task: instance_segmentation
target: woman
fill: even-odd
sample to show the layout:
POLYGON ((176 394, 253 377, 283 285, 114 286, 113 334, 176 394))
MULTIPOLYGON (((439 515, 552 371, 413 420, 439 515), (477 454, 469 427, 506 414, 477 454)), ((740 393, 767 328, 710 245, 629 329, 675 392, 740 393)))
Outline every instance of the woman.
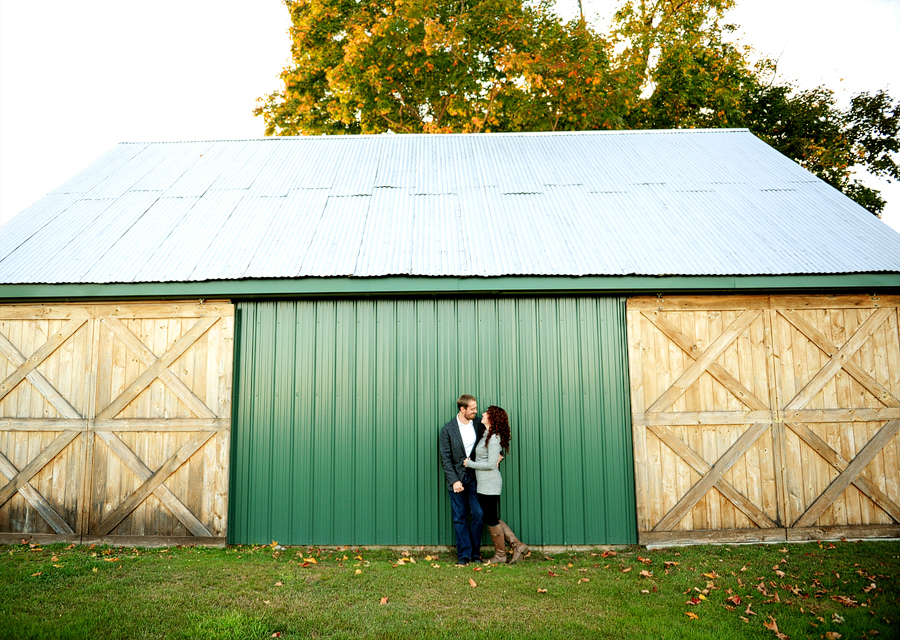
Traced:
POLYGON ((528 547, 518 540, 506 523, 498 518, 498 505, 502 487, 502 477, 498 467, 501 451, 508 453, 510 441, 510 431, 507 413, 499 406, 490 406, 482 416, 481 421, 485 428, 485 432, 473 450, 474 460, 468 458, 464 460, 464 466, 476 470, 477 496, 484 514, 484 521, 488 526, 492 542, 495 548, 495 555, 487 562, 494 563, 506 563, 506 539, 514 551, 509 564, 519 562, 528 551, 528 547))

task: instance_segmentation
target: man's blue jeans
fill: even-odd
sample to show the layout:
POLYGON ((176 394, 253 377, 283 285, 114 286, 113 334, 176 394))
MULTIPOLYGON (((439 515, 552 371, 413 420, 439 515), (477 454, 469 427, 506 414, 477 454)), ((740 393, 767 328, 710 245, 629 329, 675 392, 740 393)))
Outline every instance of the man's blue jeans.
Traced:
POLYGON ((464 492, 454 493, 451 487, 449 491, 452 519, 457 545, 457 551, 458 561, 462 562, 480 558, 480 548, 483 526, 483 513, 477 497, 476 486, 476 480, 464 480, 464 492))

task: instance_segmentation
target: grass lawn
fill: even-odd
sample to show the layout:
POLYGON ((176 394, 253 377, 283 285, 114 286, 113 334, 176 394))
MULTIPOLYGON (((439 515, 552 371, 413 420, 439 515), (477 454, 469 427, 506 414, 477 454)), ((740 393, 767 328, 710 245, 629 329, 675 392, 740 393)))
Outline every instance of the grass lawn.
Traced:
POLYGON ((544 556, 536 552, 518 566, 454 567, 454 555, 361 550, 257 547, 140 549, 66 546, 0 546, 0 638, 443 638, 744 638, 899 638, 900 630, 900 542, 825 542, 789 545, 701 546, 650 551, 637 548, 544 556))

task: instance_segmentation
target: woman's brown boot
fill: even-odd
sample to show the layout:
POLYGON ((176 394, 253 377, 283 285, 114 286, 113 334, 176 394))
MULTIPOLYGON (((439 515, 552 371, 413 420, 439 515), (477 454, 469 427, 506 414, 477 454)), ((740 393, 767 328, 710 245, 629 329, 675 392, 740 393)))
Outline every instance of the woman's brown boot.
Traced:
POLYGON ((500 520, 499 524, 505 536, 506 542, 507 540, 513 550, 513 554, 509 564, 513 564, 518 562, 527 554, 529 550, 528 546, 518 540, 510 528, 504 521, 500 520))
POLYGON ((491 564, 501 564, 507 562, 506 546, 503 529, 500 525, 488 526, 490 536, 495 549, 495 555, 486 562, 491 564))

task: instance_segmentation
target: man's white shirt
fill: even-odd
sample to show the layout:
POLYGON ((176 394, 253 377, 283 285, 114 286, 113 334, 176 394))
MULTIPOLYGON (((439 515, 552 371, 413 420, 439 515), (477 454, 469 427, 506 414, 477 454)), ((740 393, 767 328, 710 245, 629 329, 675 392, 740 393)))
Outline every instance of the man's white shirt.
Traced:
POLYGON ((471 421, 467 424, 462 423, 458 415, 457 420, 461 437, 466 453, 466 457, 471 457, 471 452, 476 443, 476 434, 474 428, 474 421, 471 421))

